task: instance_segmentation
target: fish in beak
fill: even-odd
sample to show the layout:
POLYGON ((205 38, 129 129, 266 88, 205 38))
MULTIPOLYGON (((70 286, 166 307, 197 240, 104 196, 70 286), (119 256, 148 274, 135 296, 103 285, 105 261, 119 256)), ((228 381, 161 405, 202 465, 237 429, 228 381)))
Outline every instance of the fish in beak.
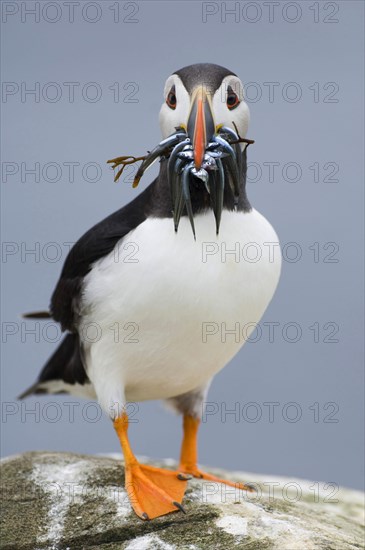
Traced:
POLYGON ((189 112, 186 125, 182 123, 175 128, 175 132, 163 140, 147 155, 143 157, 119 157, 110 161, 114 168, 123 165, 116 175, 115 181, 119 178, 125 166, 137 160, 143 160, 134 178, 133 187, 137 186, 143 174, 156 160, 164 158, 168 160, 167 173, 171 193, 174 228, 177 233, 180 220, 185 210, 190 222, 193 234, 195 239, 194 213, 191 194, 190 183, 197 179, 201 180, 210 196, 210 202, 216 221, 216 235, 219 231, 223 206, 225 186, 230 189, 234 199, 234 204, 237 204, 240 191, 242 172, 240 143, 244 142, 248 144, 254 141, 239 137, 235 131, 222 125, 216 126, 213 114, 211 98, 204 85, 199 85, 192 93, 189 112))

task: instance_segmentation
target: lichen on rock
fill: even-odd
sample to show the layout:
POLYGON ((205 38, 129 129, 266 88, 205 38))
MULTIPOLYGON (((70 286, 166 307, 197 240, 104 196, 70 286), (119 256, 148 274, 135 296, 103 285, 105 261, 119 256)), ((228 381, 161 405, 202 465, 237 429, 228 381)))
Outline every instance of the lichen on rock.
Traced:
MULTIPOLYGON (((364 495, 359 492, 337 487, 333 484, 321 484, 295 479, 253 475, 237 472, 213 471, 224 477, 253 484, 258 491, 250 493, 220 484, 193 479, 190 482, 183 502, 188 514, 174 513, 149 522, 142 521, 134 514, 125 491, 123 461, 113 457, 89 456, 66 453, 34 452, 4 459, 1 464, 2 513, 1 524, 1 548, 19 550, 97 550, 201 550, 241 548, 245 550, 360 550, 364 548, 364 495)), ((158 466, 175 467, 172 461, 153 463, 158 466)))

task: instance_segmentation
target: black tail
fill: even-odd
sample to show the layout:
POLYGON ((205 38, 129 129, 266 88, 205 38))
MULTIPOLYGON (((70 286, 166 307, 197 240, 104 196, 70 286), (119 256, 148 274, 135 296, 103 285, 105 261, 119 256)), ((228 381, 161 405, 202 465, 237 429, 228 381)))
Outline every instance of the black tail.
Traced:
POLYGON ((40 319, 45 319, 50 318, 52 317, 49 311, 40 311, 36 312, 26 313, 22 315, 23 318, 40 319))
POLYGON ((32 394, 49 393, 60 393, 60 382, 70 385, 79 384, 83 385, 89 381, 82 361, 79 337, 77 334, 67 334, 59 346, 43 368, 36 383, 29 388, 17 398, 22 399, 32 394), (58 383, 56 392, 52 392, 52 383, 58 383))

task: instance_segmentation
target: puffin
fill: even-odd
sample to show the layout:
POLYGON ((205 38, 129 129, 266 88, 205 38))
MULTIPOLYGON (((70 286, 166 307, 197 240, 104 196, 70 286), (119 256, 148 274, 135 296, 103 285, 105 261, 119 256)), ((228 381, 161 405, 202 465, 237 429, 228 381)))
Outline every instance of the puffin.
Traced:
POLYGON ((273 296, 280 277, 281 261, 278 236, 269 222, 251 206, 246 193, 247 149, 251 141, 246 138, 250 116, 242 82, 234 72, 216 64, 200 63, 184 67, 167 77, 159 120, 163 141, 144 158, 135 178, 135 186, 144 172, 157 159, 160 165, 158 176, 133 200, 88 230, 70 250, 51 299, 49 311, 26 314, 27 317, 52 317, 66 334, 59 346, 42 369, 36 382, 21 395, 68 393, 75 396, 97 400, 113 423, 124 456, 126 489, 133 511, 144 521, 173 512, 184 511, 183 498, 191 476, 249 491, 251 486, 212 475, 198 466, 198 433, 208 389, 214 377, 238 353, 263 315, 273 296), (182 440, 180 461, 176 471, 140 463, 133 452, 128 437, 128 404, 147 400, 162 400, 182 417, 182 440))

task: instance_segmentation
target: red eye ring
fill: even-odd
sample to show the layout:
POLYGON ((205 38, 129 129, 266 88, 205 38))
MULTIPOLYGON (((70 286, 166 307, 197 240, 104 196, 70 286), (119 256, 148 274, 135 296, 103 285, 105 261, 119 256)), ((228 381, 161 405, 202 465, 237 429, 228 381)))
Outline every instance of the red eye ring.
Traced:
POLYGON ((169 107, 174 110, 176 107, 177 102, 175 90, 175 86, 173 86, 168 94, 167 99, 166 97, 166 102, 169 107))
POLYGON ((226 103, 229 110, 233 110, 235 108, 239 105, 240 101, 237 95, 233 90, 229 90, 227 96, 226 103))

